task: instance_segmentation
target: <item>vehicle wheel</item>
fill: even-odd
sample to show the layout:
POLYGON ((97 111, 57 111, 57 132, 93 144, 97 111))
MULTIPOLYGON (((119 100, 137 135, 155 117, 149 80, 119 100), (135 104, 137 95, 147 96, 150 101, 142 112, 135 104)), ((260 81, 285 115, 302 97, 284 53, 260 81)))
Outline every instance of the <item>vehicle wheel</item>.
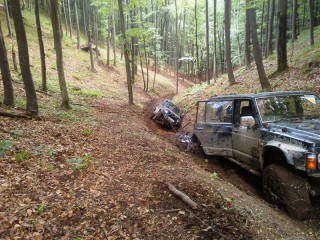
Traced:
POLYGON ((302 220, 306 218, 310 212, 311 208, 310 199, 307 187, 307 183, 306 180, 298 176, 283 166, 275 164, 271 164, 264 169, 263 176, 263 191, 267 199, 271 202, 276 204, 281 207, 284 207, 288 213, 290 215, 300 220, 302 220))

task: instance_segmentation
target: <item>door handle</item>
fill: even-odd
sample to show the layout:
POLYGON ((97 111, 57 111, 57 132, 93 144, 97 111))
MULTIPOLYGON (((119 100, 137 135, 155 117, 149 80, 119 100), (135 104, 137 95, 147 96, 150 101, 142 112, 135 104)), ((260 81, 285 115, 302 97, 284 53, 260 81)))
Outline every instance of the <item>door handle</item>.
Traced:
POLYGON ((202 127, 198 127, 197 130, 204 130, 204 128, 202 127))
POLYGON ((238 133, 238 130, 234 130, 235 133, 238 133))

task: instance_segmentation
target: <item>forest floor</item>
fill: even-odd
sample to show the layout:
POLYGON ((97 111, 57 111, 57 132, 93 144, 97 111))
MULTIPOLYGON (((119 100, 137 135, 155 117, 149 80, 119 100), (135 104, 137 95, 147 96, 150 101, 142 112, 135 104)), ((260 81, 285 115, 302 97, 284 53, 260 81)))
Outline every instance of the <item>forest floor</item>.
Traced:
MULTIPOLYGON (((61 120, 68 112, 60 113, 59 117, 55 117, 45 111, 38 120, 0 117, 0 139, 6 139, 11 146, 0 162, 0 239, 316 239, 320 236, 317 219, 300 222, 291 218, 281 210, 265 201, 261 195, 260 180, 222 159, 207 158, 186 151, 186 146, 178 142, 179 134, 160 127, 149 119, 152 109, 166 97, 175 95, 170 87, 161 93, 162 97, 149 96, 137 88, 135 90, 135 106, 129 106, 125 100, 127 95, 124 76, 114 69, 108 69, 109 77, 117 80, 117 95, 106 98, 93 98, 84 105, 74 105, 77 111, 83 112, 74 119, 61 120), (173 195, 168 188, 169 182, 187 195, 199 205, 195 211, 191 209, 173 195)), ((51 101, 53 96, 42 94, 41 101, 51 101)), ((99 88, 99 82, 93 82, 91 88, 99 88)), ((187 87, 189 82, 184 82, 181 87, 187 87)))
MULTIPOLYGON (((175 95, 175 78, 157 76, 156 87, 147 94, 143 91, 141 74, 137 79, 134 88, 135 106, 127 105, 127 91, 123 63, 120 59, 117 67, 106 67, 102 58, 106 53, 101 50, 102 57, 96 63, 97 73, 90 72, 88 54, 77 50, 75 40, 65 37, 63 41, 66 79, 68 83, 72 109, 67 112, 59 108, 59 91, 50 23, 49 18, 43 18, 43 33, 45 42, 49 93, 37 92, 41 116, 37 119, 12 118, 0 116, 0 239, 187 239, 320 239, 319 219, 315 218, 301 222, 291 218, 283 211, 265 201, 262 196, 260 180, 223 159, 210 158, 186 151, 186 146, 179 142, 179 136, 191 130, 194 121, 195 101, 213 95, 234 92, 242 93, 260 91, 255 68, 248 71, 240 68, 236 73, 237 84, 229 87, 225 76, 220 78, 210 86, 196 84, 189 89, 190 83, 181 81, 181 93, 175 95), (166 97, 172 97, 185 111, 184 127, 177 133, 161 128, 149 119, 150 111, 166 97), (168 188, 169 182, 187 195, 198 204, 197 210, 192 210, 170 192, 168 188)), ((296 44, 304 50, 293 56, 289 70, 271 81, 274 90, 297 89, 320 91, 320 68, 308 68, 305 63, 318 61, 320 54, 318 45, 311 49, 302 44, 296 44)), ((35 26, 33 13, 24 10, 24 21, 27 29, 32 72, 37 88, 42 84, 35 26)), ((7 109, 0 103, 0 111, 22 114, 26 103, 20 73, 13 73, 17 109, 7 109)), ((264 63, 269 77, 275 69, 274 59, 270 59, 264 63)), ((8 49, 15 45, 13 40, 7 38, 8 49)), ((0 94, 2 99, 2 86, 0 82, 0 94)))

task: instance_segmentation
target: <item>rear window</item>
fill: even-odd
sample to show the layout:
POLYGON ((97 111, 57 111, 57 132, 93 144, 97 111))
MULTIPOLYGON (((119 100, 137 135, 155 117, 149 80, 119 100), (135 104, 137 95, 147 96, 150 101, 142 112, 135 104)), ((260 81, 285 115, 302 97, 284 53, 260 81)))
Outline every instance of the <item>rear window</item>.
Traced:
POLYGON ((203 102, 199 102, 198 109, 197 122, 200 123, 231 123, 232 121, 232 101, 228 100, 224 101, 217 101, 203 102))

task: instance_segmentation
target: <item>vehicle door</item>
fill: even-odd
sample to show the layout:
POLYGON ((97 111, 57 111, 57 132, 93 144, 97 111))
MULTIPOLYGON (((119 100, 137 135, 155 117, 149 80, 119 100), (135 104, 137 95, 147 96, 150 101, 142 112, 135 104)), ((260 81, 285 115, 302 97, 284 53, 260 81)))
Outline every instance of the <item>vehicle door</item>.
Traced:
POLYGON ((260 138, 261 134, 260 133, 259 120, 257 116, 257 112, 253 100, 249 99, 244 99, 242 100, 235 100, 234 107, 234 125, 232 135, 233 156, 237 159, 248 164, 249 165, 254 167, 259 168, 260 146, 259 148, 260 138))
POLYGON ((198 102, 197 118, 196 123, 194 128, 194 132, 200 141, 204 151, 208 155, 232 156, 232 118, 233 100, 213 100, 211 101, 202 101, 198 102))

